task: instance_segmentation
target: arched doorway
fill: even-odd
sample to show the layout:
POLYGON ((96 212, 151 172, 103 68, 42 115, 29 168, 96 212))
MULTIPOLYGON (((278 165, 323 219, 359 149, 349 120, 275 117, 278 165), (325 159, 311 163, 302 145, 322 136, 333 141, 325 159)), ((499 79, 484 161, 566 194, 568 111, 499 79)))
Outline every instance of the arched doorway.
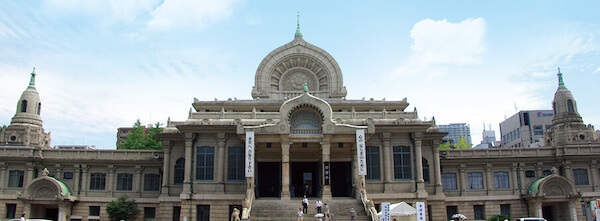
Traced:
POLYGON ((41 177, 34 179, 25 186, 25 190, 23 194, 17 196, 17 198, 23 201, 25 214, 29 218, 43 218, 53 220, 66 220, 71 214, 71 206, 77 197, 71 196, 71 189, 67 184, 49 176, 47 169, 44 169, 41 177))
POLYGON ((529 186, 526 199, 528 204, 530 216, 542 217, 549 221, 570 221, 575 220, 577 206, 581 200, 581 197, 574 187, 570 180, 557 174, 555 170, 554 170, 553 174, 540 178, 532 182, 529 186))

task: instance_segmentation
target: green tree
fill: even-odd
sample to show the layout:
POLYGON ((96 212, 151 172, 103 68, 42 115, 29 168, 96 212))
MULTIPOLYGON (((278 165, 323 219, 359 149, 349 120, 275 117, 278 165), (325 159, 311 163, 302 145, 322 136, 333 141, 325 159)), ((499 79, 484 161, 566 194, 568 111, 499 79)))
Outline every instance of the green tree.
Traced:
POLYGON ((132 130, 127 134, 127 138, 122 144, 117 147, 119 149, 154 149, 158 150, 163 149, 162 143, 156 135, 164 130, 159 126, 163 125, 159 122, 156 122, 153 127, 150 128, 146 131, 144 127, 142 127, 139 118, 134 124, 132 130))
POLYGON ((121 195, 116 201, 114 200, 107 204, 106 211, 109 216, 109 220, 113 221, 128 220, 135 220, 140 213, 140 211, 137 206, 137 204, 134 199, 128 200, 127 195, 121 195))
POLYGON ((458 144, 452 144, 449 142, 447 142, 440 144, 439 149, 466 149, 471 148, 472 145, 467 143, 468 140, 467 139, 462 137, 462 135, 460 135, 458 144))
POLYGON ((506 220, 510 221, 512 220, 509 216, 505 215, 494 215, 492 216, 486 220, 489 221, 502 221, 506 220))

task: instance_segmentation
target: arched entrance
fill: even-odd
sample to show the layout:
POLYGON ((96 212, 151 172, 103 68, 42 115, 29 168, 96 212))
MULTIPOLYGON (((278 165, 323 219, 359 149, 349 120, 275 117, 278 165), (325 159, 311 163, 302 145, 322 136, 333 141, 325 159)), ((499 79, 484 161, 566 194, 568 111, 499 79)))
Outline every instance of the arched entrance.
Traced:
POLYGON ((536 180, 529 185, 528 192, 526 199, 528 204, 530 216, 542 217, 549 221, 571 221, 575 220, 577 206, 581 200, 581 197, 574 187, 570 180, 557 174, 555 170, 552 174, 536 180))
POLYGON ((47 175, 48 171, 44 169, 42 176, 33 180, 26 185, 24 193, 16 197, 23 201, 25 214, 29 218, 42 218, 54 220, 66 220, 71 214, 71 206, 77 197, 71 196, 71 189, 67 184, 47 175))

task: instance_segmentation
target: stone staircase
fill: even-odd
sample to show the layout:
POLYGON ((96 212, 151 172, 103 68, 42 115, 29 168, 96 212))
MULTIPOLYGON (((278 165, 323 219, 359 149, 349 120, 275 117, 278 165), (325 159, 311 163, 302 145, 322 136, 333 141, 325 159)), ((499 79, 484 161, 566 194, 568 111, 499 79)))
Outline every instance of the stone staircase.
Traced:
MULTIPOLYGON (((253 201, 250 221, 266 221, 270 220, 287 221, 296 221, 297 217, 296 215, 299 208, 302 208, 301 202, 301 198, 295 198, 291 200, 281 200, 278 198, 260 198, 253 201)), ((368 221, 370 220, 363 208, 362 204, 359 200, 351 198, 335 198, 332 200, 325 200, 321 201, 329 205, 331 213, 333 213, 333 220, 350 220, 350 212, 351 208, 354 208, 357 214, 356 221, 368 221)), ((305 214, 304 219, 306 221, 317 220, 313 217, 316 213, 315 204, 315 199, 310 199, 309 197, 310 203, 308 210, 308 214, 305 214)))

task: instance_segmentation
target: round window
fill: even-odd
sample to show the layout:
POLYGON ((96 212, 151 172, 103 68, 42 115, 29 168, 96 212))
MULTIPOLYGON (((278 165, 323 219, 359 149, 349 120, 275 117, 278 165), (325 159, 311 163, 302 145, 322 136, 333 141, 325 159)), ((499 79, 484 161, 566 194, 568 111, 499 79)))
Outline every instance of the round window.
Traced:
POLYGON ((11 141, 15 141, 17 137, 15 136, 11 136, 10 139, 11 141))
POLYGON ((581 134, 583 135, 579 135, 580 140, 584 140, 585 139, 585 135, 581 134))

